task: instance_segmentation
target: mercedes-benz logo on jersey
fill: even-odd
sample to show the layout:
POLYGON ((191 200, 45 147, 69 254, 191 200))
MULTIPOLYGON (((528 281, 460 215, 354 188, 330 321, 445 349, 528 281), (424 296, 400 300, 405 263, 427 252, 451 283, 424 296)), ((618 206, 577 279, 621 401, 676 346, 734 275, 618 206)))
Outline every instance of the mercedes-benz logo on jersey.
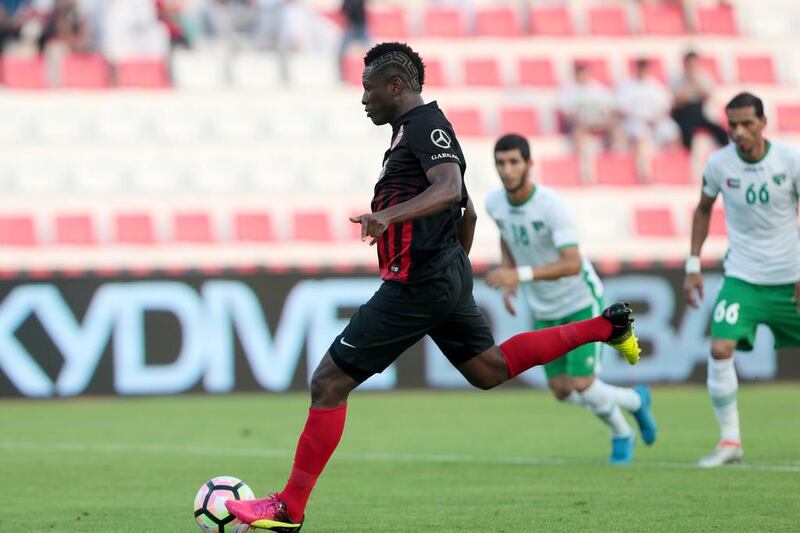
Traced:
POLYGON ((451 140, 448 134, 443 130, 437 128, 432 131, 430 137, 433 144, 440 148, 447 149, 451 147, 451 140))

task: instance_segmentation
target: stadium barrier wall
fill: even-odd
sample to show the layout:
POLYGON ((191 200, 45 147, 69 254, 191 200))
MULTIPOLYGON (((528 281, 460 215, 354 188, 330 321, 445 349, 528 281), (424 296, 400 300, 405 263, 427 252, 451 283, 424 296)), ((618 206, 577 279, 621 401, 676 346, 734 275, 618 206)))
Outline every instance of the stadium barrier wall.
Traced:
MULTIPOLYGON (((117 274, 53 275, 43 279, 21 278, 0 280, 0 397, 61 397, 96 394, 121 395, 160 395, 186 393, 223 393, 260 390, 274 392, 305 389, 312 370, 356 308, 370 297, 380 283, 372 273, 360 273, 255 270, 250 272, 117 274)), ((681 292, 682 271, 675 268, 626 266, 604 279, 606 301, 631 301, 637 310, 636 327, 645 349, 644 359, 632 368, 605 346, 601 373, 609 382, 702 382, 705 378, 705 363, 709 347, 708 333, 713 303, 721 278, 717 271, 706 274, 706 298, 700 310, 688 309, 681 292)), ((391 389, 405 387, 457 388, 469 387, 428 338, 411 348, 391 368, 365 382, 364 389, 391 389)), ((740 354, 735 360, 742 380, 800 379, 800 353, 773 351, 773 335, 763 327, 753 352, 740 354)), ((499 294, 476 279, 475 296, 491 322, 498 341, 530 327, 531 318, 520 301, 516 318, 505 311, 499 294)), ((509 386, 545 386, 542 369, 533 369, 509 386)))

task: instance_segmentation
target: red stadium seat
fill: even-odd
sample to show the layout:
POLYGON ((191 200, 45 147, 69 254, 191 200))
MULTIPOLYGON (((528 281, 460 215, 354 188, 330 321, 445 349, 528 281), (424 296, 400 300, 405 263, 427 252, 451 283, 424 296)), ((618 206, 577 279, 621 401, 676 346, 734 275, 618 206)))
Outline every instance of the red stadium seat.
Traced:
POLYGON ((0 216, 0 246, 33 246, 37 244, 37 240, 34 221, 31 216, 0 216))
POLYGON ((800 104, 783 104, 776 107, 778 130, 785 132, 800 132, 800 104))
POLYGON ((673 237, 677 235, 671 210, 667 207, 654 207, 650 208, 636 208, 634 214, 635 233, 640 236, 647 237, 673 237))
POLYGON ((527 106, 515 106, 511 107, 505 107, 500 110, 500 129, 499 134, 516 133, 525 136, 534 136, 539 134, 540 130, 538 116, 536 110, 527 106))
POLYGON ((654 184, 683 185, 689 185, 695 182, 691 173, 691 157, 688 151, 681 149, 661 151, 654 156, 651 163, 652 180, 654 184))
POLYGON ((630 30, 624 8, 617 6, 592 6, 588 12, 588 30, 591 35, 604 36, 625 36, 630 35, 630 30))
MULTIPOLYGON (((645 57, 649 61, 651 73, 660 81, 665 84, 669 83, 664 64, 662 59, 657 57, 645 57)), ((642 59, 642 57, 631 57, 628 62, 628 72, 631 77, 634 75, 636 67, 636 63, 638 59, 642 59)))
POLYGON ((573 155, 569 155, 558 158, 545 158, 541 160, 541 180, 543 184, 556 187, 567 186, 581 186, 579 164, 577 156, 573 155))
POLYGON ((343 60, 342 68, 344 73, 345 80, 348 84, 360 87, 362 86, 362 75, 364 67, 363 58, 356 55, 347 55, 343 60))
POLYGON ((207 213, 185 212, 187 213, 177 213, 173 218, 173 240, 177 242, 192 243, 209 243, 214 241, 211 219, 207 213))
POLYGON ((422 29, 423 34, 428 37, 461 37, 467 35, 467 31, 462 9, 455 8, 437 7, 429 7, 424 11, 422 29))
POLYGON ((687 32, 684 18, 682 10, 680 6, 676 4, 646 4, 641 6, 644 32, 648 34, 663 35, 683 35, 687 32))
POLYGON ((639 184, 634 156, 632 155, 609 152, 599 154, 595 161, 595 170, 597 178, 598 185, 621 186, 635 186, 639 184))
POLYGON ((712 209, 712 214, 709 229, 709 235, 722 237, 727 235, 727 230, 725 213, 724 208, 720 206, 712 209))
POLYGON ((234 214, 233 229, 233 237, 235 241, 252 242, 270 242, 275 240, 271 219, 267 213, 257 212, 243 212, 234 214))
POLYGON ((531 33, 538 35, 551 36, 572 36, 574 32, 570 14, 566 6, 558 5, 554 6, 546 6, 532 7, 530 11, 530 23, 531 33))
POLYGON ((443 66, 442 61, 432 58, 424 58, 425 72, 425 85, 429 87, 440 87, 448 85, 448 81, 443 66))
POLYGON ((610 72, 609 66, 605 58, 597 57, 586 57, 584 58, 576 58, 573 63, 576 64, 581 64, 587 66, 593 77, 598 81, 606 85, 612 85, 613 81, 610 72))
POLYGON ((166 63, 162 60, 158 59, 142 59, 138 60, 124 60, 117 63, 116 68, 116 82, 118 86, 125 88, 168 88, 170 84, 166 63))
POLYGON ((700 68, 710 77, 717 83, 723 82, 717 59, 711 56, 699 56, 698 60, 700 68))
POLYGON ((738 56, 737 61, 738 82, 746 84, 750 83, 763 84, 777 84, 777 78, 771 56, 738 56))
POLYGON ((119 243, 124 244, 143 245, 154 244, 156 240, 152 217, 146 213, 125 213, 116 215, 114 222, 114 240, 119 243))
POLYGON ((61 75, 62 85, 67 88, 88 89, 104 89, 110 87, 110 68, 104 57, 98 54, 73 54, 65 56, 61 64, 61 75))
POLYGON ((367 9, 367 25, 372 36, 379 38, 394 39, 406 39, 409 35, 406 13, 405 9, 398 7, 393 8, 375 9, 367 9))
POLYGON ((81 214, 76 214, 72 215, 60 215, 55 218, 54 233, 54 242, 58 244, 75 245, 91 245, 97 242, 92 219, 89 215, 81 214))
POLYGON ((293 240, 302 241, 310 241, 321 242, 333 240, 332 230, 328 214, 327 212, 319 211, 298 211, 293 214, 293 231, 292 236, 293 240))
POLYGON ((733 7, 729 5, 720 4, 716 6, 697 7, 698 32, 702 34, 729 35, 737 35, 738 31, 734 13, 733 7))
POLYGON ((46 89, 49 84, 47 78, 45 63, 42 57, 38 56, 33 58, 11 56, 7 54, 2 57, 0 65, 2 66, 2 75, 0 79, 8 88, 28 90, 46 89))
POLYGON ((464 62, 464 84, 470 86, 497 87, 503 85, 498 62, 494 59, 489 58, 487 59, 466 59, 464 62))
POLYGON ((456 134, 459 138, 482 136, 486 133, 484 129, 483 120, 480 111, 475 108, 450 108, 445 111, 446 117, 451 123, 456 134))
POLYGON ((521 58, 518 64, 518 83, 523 86, 558 87, 558 81, 556 77, 554 66, 551 59, 547 58, 521 58))
POLYGON ((495 8, 482 8, 477 10, 475 18, 475 34, 478 36, 513 37, 521 35, 521 27, 515 9, 508 7, 497 7, 495 8))

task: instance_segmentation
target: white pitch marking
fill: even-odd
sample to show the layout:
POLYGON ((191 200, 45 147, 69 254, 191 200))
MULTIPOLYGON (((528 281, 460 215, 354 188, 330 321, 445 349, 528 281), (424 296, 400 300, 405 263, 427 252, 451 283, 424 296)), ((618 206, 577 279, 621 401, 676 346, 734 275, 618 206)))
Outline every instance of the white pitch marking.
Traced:
MULTIPOLYGON (((43 443, 19 441, 0 441, 0 449, 16 451, 44 451, 126 453, 165 454, 267 458, 276 458, 287 459, 292 457, 290 450, 281 450, 261 448, 233 448, 190 446, 131 444, 119 443, 43 443)), ((335 454, 338 460, 384 462, 419 463, 451 463, 540 466, 566 466, 575 465, 588 466, 605 464, 595 460, 544 458, 517 456, 501 456, 495 457, 472 455, 448 454, 423 454, 380 452, 343 452, 335 454)), ((746 463, 729 467, 733 469, 799 473, 800 463, 793 461, 788 463, 779 464, 757 463, 746 463)), ((638 461, 632 466, 668 469, 699 469, 695 463, 662 461, 638 461)))

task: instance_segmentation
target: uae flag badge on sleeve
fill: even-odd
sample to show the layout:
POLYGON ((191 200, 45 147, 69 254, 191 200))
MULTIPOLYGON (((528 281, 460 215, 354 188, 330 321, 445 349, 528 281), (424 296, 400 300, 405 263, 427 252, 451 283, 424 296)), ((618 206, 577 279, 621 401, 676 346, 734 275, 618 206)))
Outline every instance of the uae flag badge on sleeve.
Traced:
POLYGON ((726 184, 728 188, 733 189, 740 188, 741 184, 740 179, 736 178, 727 178, 726 180, 726 184))

